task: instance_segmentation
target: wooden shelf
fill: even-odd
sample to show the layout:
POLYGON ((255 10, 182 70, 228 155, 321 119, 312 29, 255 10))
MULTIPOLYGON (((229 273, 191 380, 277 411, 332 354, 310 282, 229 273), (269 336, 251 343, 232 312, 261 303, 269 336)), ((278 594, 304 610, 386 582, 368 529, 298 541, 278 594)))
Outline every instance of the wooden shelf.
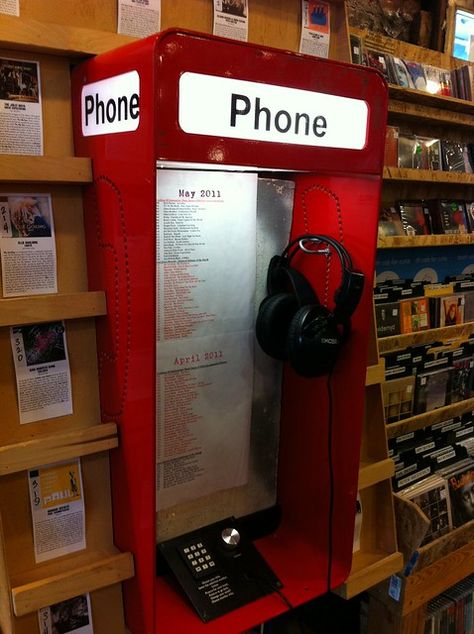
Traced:
POLYGON ((406 581, 402 613, 406 614, 420 607, 439 594, 452 586, 472 573, 474 569, 474 541, 470 540, 463 546, 441 558, 419 571, 415 569, 415 573, 408 577, 406 581))
POLYGON ((397 99, 390 99, 388 107, 389 115, 394 115, 394 117, 401 117, 405 120, 407 119, 419 122, 442 125, 447 125, 472 129, 473 124, 474 112, 463 112, 446 110, 440 107, 434 107, 422 104, 415 103, 411 103, 407 101, 401 101, 397 99))
POLYGON ((406 236, 391 236, 378 238, 378 248, 382 249, 393 248, 407 248, 430 247, 461 245, 469 245, 474 244, 474 234, 458 234, 454 235, 428 235, 406 236))
POLYGON ((129 553, 117 553, 106 556, 97 552, 95 561, 80 565, 71 566, 69 570, 28 583, 23 584, 12 588, 11 593, 14 612, 16 616, 22 616, 46 606, 89 592, 115 584, 130 578, 134 575, 133 556, 129 553))
POLYGON ((0 476, 6 475, 42 465, 100 452, 118 447, 117 428, 115 423, 105 423, 72 431, 60 433, 0 447, 0 476))
POLYGON ((21 50, 35 51, 73 56, 95 55, 118 47, 136 40, 135 38, 110 32, 38 21, 33 19, 3 15, 0 18, 0 44, 2 48, 10 48, 21 50))
POLYGON ((385 364, 383 360, 378 363, 378 364, 367 367, 366 374, 366 380, 365 385, 369 386, 381 383, 385 380, 385 364))
POLYGON ((474 333, 474 322, 471 322, 463 324, 439 328, 435 328, 416 332, 391 336, 378 339, 379 352, 383 354, 406 348, 410 346, 433 342, 441 340, 444 341, 469 335, 474 333))
POLYGON ((51 294, 2 299, 0 301, 0 326, 8 326, 46 322, 65 319, 72 319, 101 316, 106 314, 106 300, 104 291, 93 291, 87 292, 60 294, 51 294))
POLYGON ((474 397, 460 402, 436 409, 432 411, 416 415, 399 422, 386 425, 387 433, 388 438, 393 438, 424 427, 444 421, 469 411, 474 410, 474 397))
POLYGON ((383 170, 383 180, 392 181, 426 182, 433 183, 451 184, 458 185, 474 185, 474 174, 462 172, 454 172, 438 170, 414 169, 389 166, 385 166, 383 170))
POLYGON ((389 95, 391 99, 409 102, 424 107, 438 108, 447 111, 463 113, 464 114, 474 116, 474 102, 460 99, 454 97, 439 95, 435 95, 419 90, 404 88, 390 84, 389 87, 389 95))
POLYGON ((85 184, 92 182, 92 173, 91 162, 89 158, 85 158, 65 156, 30 156, 4 155, 0 158, 0 182, 27 182, 44 183, 85 184))
POLYGON ((393 460, 389 458, 387 458, 377 462, 369 463, 360 462, 359 475, 358 490, 361 490, 377 483, 391 478, 395 472, 395 468, 393 460))
POLYGON ((377 553, 361 551, 354 553, 350 575, 344 584, 335 590, 338 595, 346 599, 348 599, 357 595, 401 570, 403 566, 403 559, 401 553, 397 552, 389 554, 385 553, 377 553))

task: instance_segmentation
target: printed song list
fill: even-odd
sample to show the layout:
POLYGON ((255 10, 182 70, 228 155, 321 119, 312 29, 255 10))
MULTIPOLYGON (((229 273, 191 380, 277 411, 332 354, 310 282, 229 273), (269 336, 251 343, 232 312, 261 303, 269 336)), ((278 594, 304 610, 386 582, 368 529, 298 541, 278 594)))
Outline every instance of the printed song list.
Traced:
POLYGON ((253 327, 255 276, 256 175, 194 171, 159 171, 157 177, 157 369, 157 449, 158 463, 157 504, 160 509, 219 490, 242 485, 246 482, 248 457, 253 368, 253 327))

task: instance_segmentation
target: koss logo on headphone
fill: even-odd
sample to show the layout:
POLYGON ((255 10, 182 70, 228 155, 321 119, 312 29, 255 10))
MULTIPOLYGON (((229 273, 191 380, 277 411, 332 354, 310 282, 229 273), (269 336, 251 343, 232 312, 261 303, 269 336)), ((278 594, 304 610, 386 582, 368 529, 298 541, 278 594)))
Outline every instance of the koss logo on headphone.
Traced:
POLYGON ((274 256, 270 262, 267 275, 267 296, 260 305, 256 323, 256 337, 263 351, 273 358, 280 360, 288 360, 299 375, 307 377, 316 377, 330 373, 336 362, 340 348, 350 333, 350 318, 360 301, 364 284, 364 274, 353 270, 351 257, 342 244, 332 237, 315 234, 305 234, 291 241, 280 256, 274 256), (315 292, 306 278, 298 271, 291 267, 291 261, 298 251, 311 255, 317 254, 321 245, 325 245, 331 251, 336 253, 341 264, 342 277, 341 282, 334 295, 335 306, 332 311, 321 305, 315 292))

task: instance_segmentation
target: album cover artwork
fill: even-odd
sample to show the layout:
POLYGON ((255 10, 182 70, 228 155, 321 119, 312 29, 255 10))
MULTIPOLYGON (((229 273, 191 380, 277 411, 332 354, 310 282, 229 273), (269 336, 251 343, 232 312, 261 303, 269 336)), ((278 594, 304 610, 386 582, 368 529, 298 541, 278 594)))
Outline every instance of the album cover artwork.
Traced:
POLYGON ((433 223, 437 233, 446 234, 464 234, 468 232, 468 221, 464 201, 458 200, 431 200, 429 205, 433 223))
POLYGON ((413 405, 415 382, 415 376, 409 376, 383 382, 382 385, 384 408, 385 420, 386 424, 397 422, 413 415, 413 405))
POLYGON ((464 314, 464 323, 474 321, 474 291, 465 293, 464 314))
POLYGON ((414 168, 414 158, 416 151, 417 145, 416 136, 409 136, 400 134, 398 141, 398 167, 403 168, 407 168, 411 169, 414 168))
POLYGON ((464 144, 454 141, 442 139, 441 143, 441 147, 443 167, 444 171, 465 172, 464 151, 464 144))
POLYGON ((430 526, 420 546, 424 545, 445 534, 451 530, 452 525, 449 490, 446 481, 438 475, 432 475, 418 483, 400 492, 400 494, 415 503, 427 517, 430 521, 430 526))
POLYGON ((453 403, 465 400, 472 396, 473 388, 473 384, 474 364, 472 356, 471 356, 453 360, 453 370, 451 378, 450 395, 449 403, 453 403))
POLYGON ((474 233, 474 201, 468 200, 465 201, 466 214, 468 222, 469 230, 470 232, 474 233))
POLYGON ((386 236, 405 235, 403 226, 398 209, 394 207, 383 207, 380 212, 378 228, 378 235, 382 237, 386 236))
POLYGON ((416 144, 413 163, 414 168, 418 169, 437 170, 441 170, 441 144, 439 139, 436 139, 416 136, 416 144))
POLYGON ((459 294, 457 295, 449 296, 440 298, 440 321, 439 326, 442 327, 454 325, 459 325, 464 323, 464 314, 465 294, 459 294))
POLYGON ((423 65, 419 63, 405 60, 405 64, 414 85, 415 89, 426 91, 427 89, 427 84, 426 77, 424 71, 423 65))
POLYGON ((451 473, 447 478, 448 485, 449 489, 452 514, 453 526, 458 527, 474 518, 474 463, 471 464, 451 473))
POLYGON ((448 387, 452 371, 450 367, 432 372, 418 374, 416 378, 415 409, 415 414, 431 411, 446 405, 446 397, 448 393, 448 387))
POLYGON ((427 235, 431 234, 431 224, 429 212, 424 206, 421 200, 417 200, 415 201, 398 201, 398 207, 403 227, 406 235, 414 236, 415 235, 427 235))
POLYGON ((362 51, 362 39, 358 36, 354 34, 350 34, 351 59, 352 63, 361 65, 364 63, 362 51))
POLYGON ((386 131, 385 143, 384 158, 384 166, 390 166, 397 167, 398 163, 398 149, 399 129, 394 126, 387 126, 386 131))
POLYGON ((389 72, 387 64, 386 54, 369 48, 365 48, 365 53, 366 57, 367 65, 378 70, 384 77, 388 83, 391 83, 389 72))
POLYGON ((376 325, 378 337, 385 337, 400 334, 400 327, 399 302, 390 302, 392 303, 379 304, 375 304, 376 325))
POLYGON ((420 298, 404 300, 400 302, 400 315, 401 333, 405 334, 429 329, 430 325, 429 318, 429 302, 428 298, 422 297, 420 298))
POLYGON ((396 57, 392 57, 391 60, 395 75, 396 79, 396 84, 402 87, 407 88, 416 88, 414 84, 404 61, 400 58, 396 57))

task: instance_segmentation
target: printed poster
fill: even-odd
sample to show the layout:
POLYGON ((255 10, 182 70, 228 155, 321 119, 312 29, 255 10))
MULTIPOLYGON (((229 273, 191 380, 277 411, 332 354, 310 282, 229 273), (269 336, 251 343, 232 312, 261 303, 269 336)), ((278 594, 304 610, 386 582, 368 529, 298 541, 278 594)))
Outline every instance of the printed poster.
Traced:
POLYGON ((157 455, 158 459, 157 502, 159 509, 225 489, 242 485, 247 482, 253 383, 254 305, 256 266, 256 207, 257 175, 246 173, 159 170, 157 177, 158 196, 157 215, 157 455))
POLYGON ((56 254, 51 197, 47 194, 0 194, 0 249, 2 273, 3 297, 9 297, 53 293, 57 293, 57 277, 56 254))
POLYGON ((19 0, 0 0, 0 14, 4 14, 16 16, 19 16, 20 14, 19 0))
POLYGON ((248 41, 248 0, 214 0, 214 13, 213 34, 216 35, 242 41, 248 41))
POLYGON ((20 423, 23 424, 70 414, 73 412, 72 404, 71 380, 64 321, 10 327, 10 334, 16 377, 20 423))
POLYGON ((161 5, 161 0, 118 0, 118 33, 138 38, 143 38, 160 31, 161 5))
POLYGON ((302 0, 302 26, 299 52, 305 54, 327 58, 329 57, 330 32, 330 7, 328 2, 312 0, 302 0))
POLYGON ((28 471, 29 487, 33 529, 35 561, 39 563, 81 550, 85 549, 86 545, 85 534, 85 516, 82 479, 80 462, 78 458, 77 460, 39 467, 28 471))
POLYGON ((43 137, 42 112, 39 63, 34 61, 0 58, 0 154, 43 155, 43 137))
POLYGON ((39 634, 93 634, 93 628, 90 596, 88 593, 42 608, 38 611, 39 629, 39 634))

